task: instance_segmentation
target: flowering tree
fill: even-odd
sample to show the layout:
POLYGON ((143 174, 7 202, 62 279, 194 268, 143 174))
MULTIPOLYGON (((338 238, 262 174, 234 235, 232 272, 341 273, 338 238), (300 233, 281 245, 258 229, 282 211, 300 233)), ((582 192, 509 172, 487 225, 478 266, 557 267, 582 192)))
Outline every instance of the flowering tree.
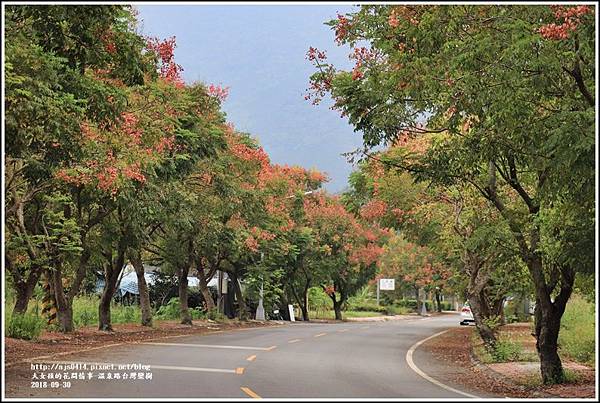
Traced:
POLYGON ((365 147, 394 143, 405 133, 421 137, 426 134, 445 133, 439 136, 432 135, 434 145, 421 159, 399 158, 394 162, 397 167, 442 185, 465 184, 471 186, 499 212, 517 243, 521 260, 526 264, 536 291, 536 338, 544 383, 562 382, 564 376, 557 348, 560 320, 572 291, 575 273, 590 271, 594 263, 591 254, 586 255, 583 262, 576 263, 572 240, 576 239, 581 250, 592 250, 593 235, 594 85, 594 9, 589 6, 502 6, 377 5, 362 7, 360 11, 329 22, 336 32, 336 41, 356 48, 356 44, 367 42, 369 58, 362 58, 352 72, 339 71, 322 57, 312 60, 318 70, 311 78, 311 97, 321 98, 328 92, 334 97, 335 105, 363 135, 365 147), (559 224, 558 213, 568 217, 559 224))
POLYGON ((353 214, 346 210, 339 198, 320 193, 313 197, 305 199, 304 206, 307 221, 314 232, 317 244, 321 246, 321 255, 318 264, 325 270, 326 274, 322 287, 332 300, 336 319, 342 320, 342 308, 348 297, 365 285, 375 274, 377 260, 382 251, 381 244, 387 235, 387 232, 377 227, 361 223, 353 214))

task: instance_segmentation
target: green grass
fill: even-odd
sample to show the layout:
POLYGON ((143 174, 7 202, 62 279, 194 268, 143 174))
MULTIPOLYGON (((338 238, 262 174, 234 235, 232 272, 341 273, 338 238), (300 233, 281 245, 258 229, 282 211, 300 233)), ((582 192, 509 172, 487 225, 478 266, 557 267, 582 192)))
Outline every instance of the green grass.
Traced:
MULTIPOLYGON (((540 372, 535 373, 527 376, 518 382, 524 386, 528 388, 535 388, 543 386, 542 378, 540 372)), ((563 368, 565 378, 563 383, 570 384, 576 383, 582 379, 581 374, 567 368, 563 368)))
POLYGON ((596 342, 595 333, 595 320, 594 305, 578 295, 573 295, 568 303, 561 322, 561 329, 559 335, 559 349, 561 356, 565 356, 574 361, 591 366, 595 366, 595 346, 596 342))
POLYGON ((7 317, 6 335, 9 337, 30 340, 37 340, 41 334, 44 324, 43 319, 33 313, 26 312, 25 314, 11 315, 10 319, 7 317))

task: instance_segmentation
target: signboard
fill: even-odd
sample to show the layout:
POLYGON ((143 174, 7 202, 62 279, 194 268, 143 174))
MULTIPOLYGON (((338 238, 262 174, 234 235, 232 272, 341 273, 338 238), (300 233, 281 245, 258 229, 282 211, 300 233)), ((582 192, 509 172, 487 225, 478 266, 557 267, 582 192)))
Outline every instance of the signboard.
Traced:
POLYGON ((295 321, 294 310, 294 309, 293 305, 288 305, 288 308, 290 317, 290 321, 295 321))
POLYGON ((395 290, 395 279, 381 279, 379 280, 380 290, 395 290))

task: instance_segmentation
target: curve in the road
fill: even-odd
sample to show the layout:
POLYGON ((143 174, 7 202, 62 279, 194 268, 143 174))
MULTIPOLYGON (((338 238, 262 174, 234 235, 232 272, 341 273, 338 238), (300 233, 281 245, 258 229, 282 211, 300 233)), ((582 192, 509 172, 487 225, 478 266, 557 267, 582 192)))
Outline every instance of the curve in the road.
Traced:
POLYGON ((409 367, 416 373, 420 376, 432 383, 442 388, 452 392, 458 394, 471 398, 479 398, 479 397, 456 389, 449 386, 438 381, 427 374, 417 367, 413 360, 413 354, 416 349, 421 345, 429 340, 441 335, 447 332, 449 330, 444 330, 419 341, 409 348, 406 355, 406 360, 409 367))

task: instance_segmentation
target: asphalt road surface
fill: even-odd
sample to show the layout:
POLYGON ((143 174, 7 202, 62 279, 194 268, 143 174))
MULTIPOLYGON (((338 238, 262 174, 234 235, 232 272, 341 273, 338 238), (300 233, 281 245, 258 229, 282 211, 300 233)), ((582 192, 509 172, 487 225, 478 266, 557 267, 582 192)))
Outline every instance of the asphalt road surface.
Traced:
POLYGON ((435 377, 450 369, 414 344, 428 337, 451 327, 459 326, 459 315, 446 315, 382 322, 303 323, 297 322, 275 327, 245 329, 202 335, 167 338, 151 342, 131 344, 75 354, 36 362, 35 365, 47 365, 46 369, 31 369, 32 387, 22 391, 22 397, 113 398, 258 398, 466 398, 481 395, 435 377), (67 373, 69 378, 82 377, 86 379, 47 379, 47 373, 67 373), (412 351, 412 367, 407 360, 408 350, 412 351), (70 370, 66 365, 80 365, 70 370), (46 379, 39 379, 42 373, 46 373, 46 379), (135 369, 134 364, 147 367, 135 369), (103 372, 105 379, 97 379, 103 372))

